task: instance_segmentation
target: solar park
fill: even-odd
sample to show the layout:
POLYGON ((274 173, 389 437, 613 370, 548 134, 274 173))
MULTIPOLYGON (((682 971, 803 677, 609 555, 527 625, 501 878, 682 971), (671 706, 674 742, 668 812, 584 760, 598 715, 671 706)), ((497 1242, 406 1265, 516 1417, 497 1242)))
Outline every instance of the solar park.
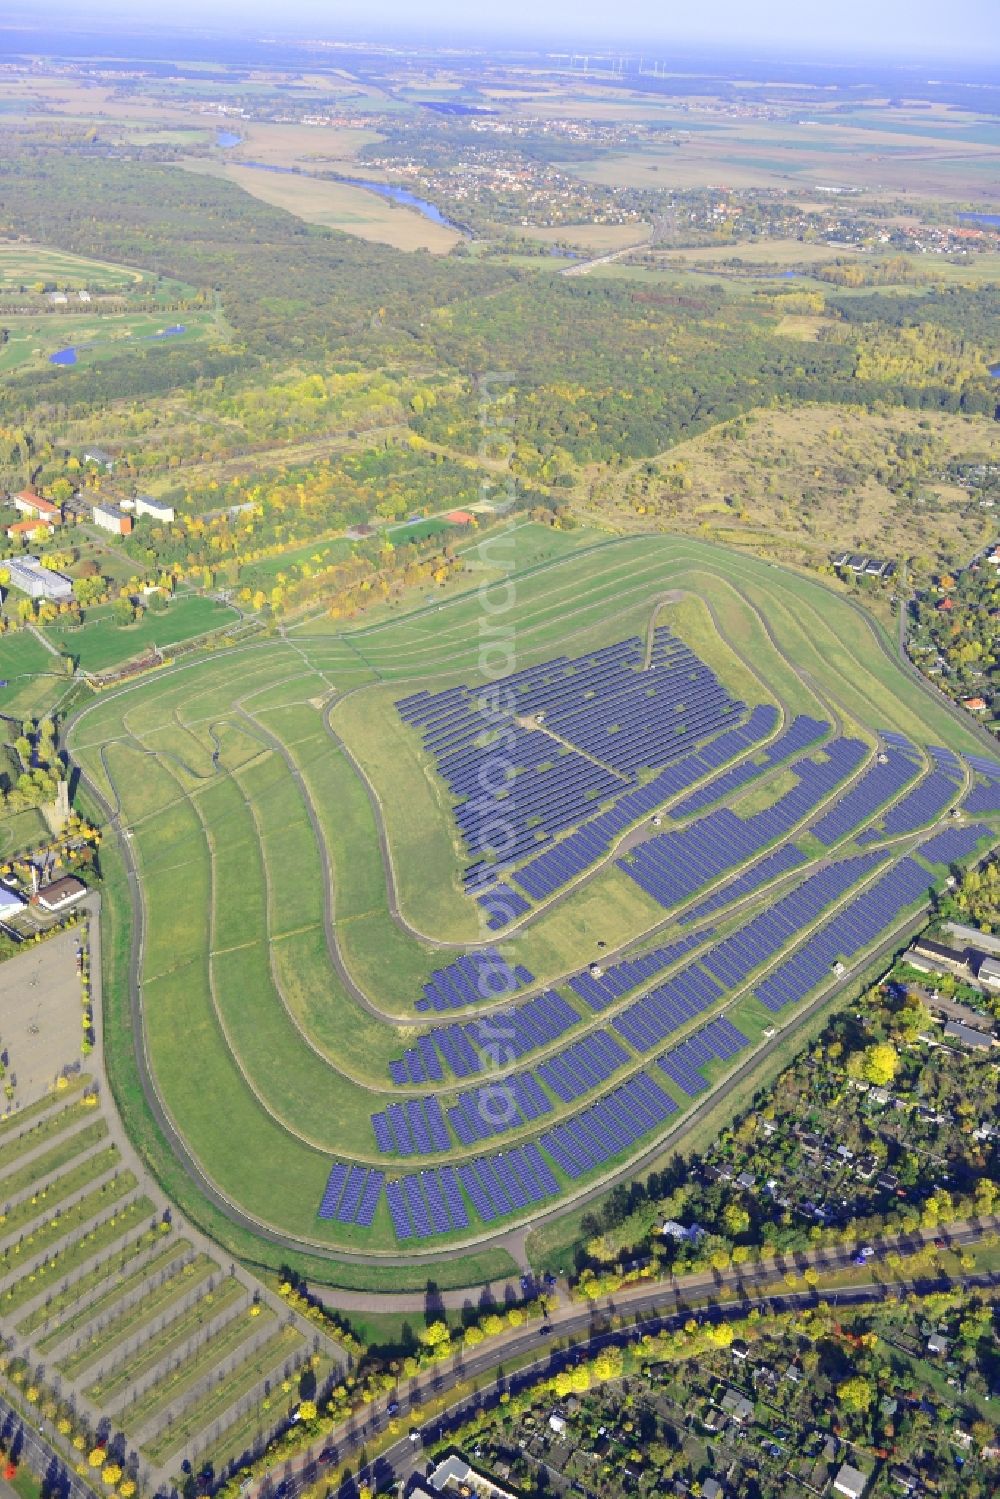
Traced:
POLYGON ((279 1229, 312 1252, 403 1264, 502 1243, 508 1229, 564 1210, 682 1141, 687 1119, 737 1073, 752 1070, 768 1039, 841 991, 911 930, 952 868, 985 855, 1000 831, 1000 759, 895 668, 864 625, 819 586, 688 542, 655 544, 616 546, 600 565, 573 556, 521 589, 522 660, 484 681, 469 643, 472 602, 442 610, 433 631, 404 619, 368 633, 300 635, 294 656, 284 641, 192 666, 106 697, 74 726, 70 747, 94 786, 128 816, 143 898, 142 1006, 154 1080, 185 1149, 248 1223, 279 1229), (441 935, 409 917, 439 908, 441 935), (679 590, 677 606, 658 603, 665 581, 679 590), (363 720, 381 750, 369 753, 357 725, 363 720), (811 631, 801 628, 803 596, 813 610, 811 631))

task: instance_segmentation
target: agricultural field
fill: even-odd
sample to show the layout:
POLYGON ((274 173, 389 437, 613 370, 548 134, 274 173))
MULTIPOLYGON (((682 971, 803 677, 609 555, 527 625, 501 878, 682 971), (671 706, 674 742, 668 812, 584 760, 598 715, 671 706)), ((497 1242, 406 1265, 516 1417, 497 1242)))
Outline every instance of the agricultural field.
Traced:
POLYGON ((144 279, 144 272, 75 255, 39 245, 0 243, 0 297, 7 297, 21 290, 30 290, 40 282, 63 291, 91 288, 106 292, 140 284, 144 279))
MULTIPOLYGON (((1000 766, 974 728, 900 669, 878 625, 830 587, 719 547, 665 536, 606 541, 518 526, 493 565, 490 602, 473 586, 409 614, 344 630, 309 628, 190 661, 102 697, 75 715, 66 739, 93 803, 120 809, 141 896, 140 1001, 152 1082, 170 1120, 173 1157, 196 1162, 213 1200, 237 1205, 242 1232, 279 1231, 294 1242, 314 1278, 355 1285, 464 1284, 504 1261, 519 1227, 545 1225, 679 1142, 715 1102, 741 1085, 819 1009, 918 924, 951 866, 980 857, 998 838, 1000 766), (486 772, 500 727, 518 769, 480 813, 503 821, 510 844, 499 876, 477 844, 470 776, 486 772), (513 673, 524 703, 479 728, 476 683, 513 673)), ((116 937, 107 978, 117 993, 126 991, 128 951, 116 937)), ((116 1048, 116 1092, 133 1095, 135 1061, 116 1048)), ((137 1131, 151 1157, 158 1149, 148 1120, 137 1131)))
POLYGON ((81 980, 74 958, 80 927, 5 962, 3 983, 11 985, 18 1002, 5 1011, 2 1040, 18 1078, 0 1118, 0 1340, 8 1379, 51 1421, 56 1452, 72 1464, 83 1454, 94 1480, 131 1482, 145 1493, 166 1492, 182 1479, 182 1464, 210 1462, 221 1476, 286 1423, 299 1401, 325 1389, 343 1365, 339 1345, 219 1253, 165 1200, 124 1135, 104 1082, 102 1065, 86 1073, 66 1038, 79 1035, 81 980))
POLYGON ((285 209, 308 223, 335 229, 362 239, 389 245, 404 251, 423 249, 435 254, 445 254, 462 240, 461 233, 426 218, 415 209, 399 206, 371 191, 313 176, 295 174, 286 169, 268 169, 235 163, 197 162, 185 164, 199 171, 208 170, 233 182, 264 202, 285 209))

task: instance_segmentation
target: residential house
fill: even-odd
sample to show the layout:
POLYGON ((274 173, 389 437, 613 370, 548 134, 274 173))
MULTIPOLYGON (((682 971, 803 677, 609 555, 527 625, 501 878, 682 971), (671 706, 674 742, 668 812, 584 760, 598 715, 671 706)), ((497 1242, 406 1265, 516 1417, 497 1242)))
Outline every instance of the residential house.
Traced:
POLYGON ((845 1463, 840 1468, 833 1482, 833 1490, 849 1499, 862 1499, 868 1480, 867 1476, 857 1469, 850 1465, 845 1463))

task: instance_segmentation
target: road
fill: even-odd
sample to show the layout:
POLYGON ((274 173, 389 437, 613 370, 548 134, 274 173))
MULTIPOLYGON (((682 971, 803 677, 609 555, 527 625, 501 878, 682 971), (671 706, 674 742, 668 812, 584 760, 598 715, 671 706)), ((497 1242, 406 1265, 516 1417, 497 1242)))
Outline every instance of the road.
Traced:
MULTIPOLYGON (((495 1339, 472 1353, 460 1353, 448 1364, 426 1372, 364 1409, 314 1443, 301 1457, 258 1479, 247 1492, 247 1499, 268 1499, 276 1477, 282 1485, 282 1499, 291 1499, 320 1471, 319 1455, 323 1448, 336 1450, 335 1463, 358 1458, 389 1424, 388 1403, 399 1404, 393 1419, 405 1420, 432 1398, 471 1380, 491 1382, 497 1394, 504 1385, 504 1368, 535 1349, 539 1355, 517 1373, 517 1380, 536 1377, 540 1369, 562 1367, 582 1346, 594 1351, 609 1343, 626 1341, 661 1327, 679 1324, 700 1308, 700 1315, 722 1320, 744 1316, 751 1304, 771 1310, 818 1303, 860 1304, 928 1286, 917 1278, 889 1284, 879 1282, 846 1289, 781 1289, 784 1273, 814 1267, 826 1275, 852 1266, 858 1246, 837 1246, 781 1257, 763 1264, 732 1267, 724 1272, 707 1271, 656 1283, 640 1283, 594 1304, 571 1302, 551 1313, 545 1325, 532 1324, 495 1339), (640 1318, 640 1328, 612 1327, 611 1318, 640 1318), (723 1294, 735 1298, 721 1303, 723 1294)), ((967 1247, 1000 1230, 1000 1214, 972 1222, 956 1223, 938 1232, 952 1251, 967 1247)), ((889 1235, 873 1244, 875 1263, 896 1251, 910 1254, 933 1242, 934 1230, 889 1235)), ((405 1477, 420 1461, 420 1452, 407 1434, 377 1459, 392 1466, 391 1478, 405 1477)), ((421 1427, 427 1440, 452 1420, 450 1408, 421 1427)), ((995 1275, 970 1273, 961 1278, 962 1284, 994 1284, 995 1275)), ((380 1489, 390 1474, 380 1469, 376 1473, 380 1489)), ((481 1395, 465 1396, 459 1406, 474 1404, 481 1395)))
POLYGON ((50 1493, 60 1499, 95 1499, 95 1492, 57 1452, 37 1426, 27 1423, 7 1400, 0 1395, 0 1431, 8 1452, 19 1465, 23 1464, 38 1478, 47 1482, 50 1493))

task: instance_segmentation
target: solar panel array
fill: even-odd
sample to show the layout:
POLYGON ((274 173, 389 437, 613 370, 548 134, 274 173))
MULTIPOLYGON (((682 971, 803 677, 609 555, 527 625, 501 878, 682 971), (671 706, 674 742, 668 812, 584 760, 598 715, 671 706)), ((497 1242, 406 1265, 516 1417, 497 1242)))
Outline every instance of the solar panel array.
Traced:
POLYGON ((980 823, 960 827, 950 828, 921 843, 917 852, 931 864, 942 864, 949 865, 958 862, 972 854, 981 840, 990 834, 991 830, 987 825, 980 823))
POLYGON ((498 883, 485 895, 478 897, 477 903, 487 916, 486 926, 490 930, 498 930, 510 924, 510 922, 530 911, 530 903, 508 885, 498 883))
POLYGON ((754 708, 745 724, 726 731, 701 749, 666 767, 641 787, 624 793, 612 808, 596 817, 521 868, 514 876, 516 883, 536 900, 543 899, 572 880, 608 852, 621 833, 714 768, 751 748, 771 734, 777 719, 777 709, 760 704, 754 708))
POLYGON ((533 1121, 552 1110, 552 1104, 532 1072, 526 1071, 500 1079, 460 1094, 455 1104, 447 1109, 449 1122, 461 1143, 468 1146, 533 1121))
POLYGON ((658 1066, 684 1092, 692 1097, 707 1089, 708 1083, 702 1071, 710 1061, 718 1059, 728 1061, 750 1044, 748 1039, 726 1016, 719 1016, 674 1048, 657 1059, 658 1066))
POLYGON ((832 727, 829 723, 803 715, 795 718, 781 736, 761 754, 717 776, 710 782, 693 793, 673 809, 673 816, 679 818, 686 817, 733 793, 758 777, 827 735, 832 727))
POLYGON ((467 1036, 495 1067, 504 1067, 529 1052, 552 1042, 580 1020, 580 1015, 570 1002, 555 991, 549 990, 509 1010, 496 1011, 466 1024, 465 1031, 467 1036))
POLYGON ((447 967, 433 972, 429 981, 423 985, 423 995, 415 1001, 415 1008, 420 1011, 431 1009, 440 1011, 494 1000, 533 983, 533 975, 522 966, 511 967, 494 948, 466 954, 447 967))
POLYGON ((575 1179, 627 1150, 676 1111, 677 1105, 647 1073, 640 1072, 617 1087, 602 1099, 545 1132, 540 1138, 541 1143, 568 1177, 575 1179))
POLYGON ((393 1180, 386 1183, 386 1197, 396 1237, 401 1241, 416 1237, 427 1238, 468 1228, 468 1213, 452 1166, 441 1166, 393 1180))
POLYGON ((604 1031, 596 1031, 587 1034, 563 1049, 558 1055, 538 1065, 537 1074, 564 1103, 569 1102, 599 1086, 629 1061, 629 1055, 615 1038, 604 1031))
POLYGON ((607 1008, 612 1002, 674 963, 710 935, 709 931, 686 937, 636 958, 623 960, 611 966, 598 977, 586 970, 571 977, 569 983, 576 993, 595 1011, 600 1012, 607 1008))
POLYGON ((428 1081, 442 1081, 444 1075, 437 1051, 434 1043, 433 1032, 428 1036, 418 1037, 415 1046, 407 1049, 401 1058, 392 1060, 387 1065, 392 1082, 401 1085, 408 1083, 422 1084, 428 1081))
POLYGON ((981 756, 966 756, 970 768, 977 778, 963 802, 963 806, 969 813, 978 814, 1000 812, 1000 762, 981 756))
POLYGON ((760 889, 781 876, 801 866, 805 861, 805 856, 792 844, 786 844, 756 862, 749 870, 726 883, 704 901, 681 917, 682 924, 689 924, 760 889))
POLYGON ((954 776, 945 769, 934 769, 919 784, 892 807, 881 821, 884 836, 890 837, 914 831, 938 818, 956 797, 957 785, 954 776))
POLYGON ((886 854, 869 853, 840 861, 816 872, 735 933, 713 948, 702 961, 725 986, 734 987, 743 982, 753 970, 775 955, 821 914, 824 909, 885 862, 886 854))
POLYGON ((377 1209, 384 1181, 384 1172, 355 1164, 351 1166, 336 1160, 332 1166, 318 1212, 320 1218, 328 1220, 335 1219, 342 1223, 370 1227, 377 1209))
POLYGON ((479 1157, 457 1168, 461 1182, 480 1217, 487 1223, 531 1204, 535 1204, 559 1193, 559 1184, 537 1146, 530 1142, 501 1153, 479 1157))
POLYGON ((879 809, 899 795, 907 784, 918 774, 919 766, 915 749, 911 746, 912 754, 897 746, 890 746, 886 752, 884 762, 872 765, 859 780, 810 830, 825 846, 829 846, 871 818, 879 809))
POLYGON ((681 830, 655 836, 635 849, 627 858, 617 861, 619 867, 664 908, 672 908, 723 873, 786 834, 860 764, 867 750, 860 740, 836 739, 828 747, 823 758, 805 758, 795 762, 796 785, 768 807, 742 820, 727 807, 714 811, 681 830))
POLYGON ((722 988, 700 965, 692 964, 638 999, 612 1020, 613 1027, 637 1050, 644 1053, 650 1051, 687 1022, 708 1009, 722 996, 722 988))
POLYGON ((905 858, 883 875, 810 937, 809 942, 754 988, 756 995, 772 1013, 803 999, 825 978, 829 978, 835 962, 852 959, 893 927, 907 907, 928 894, 929 877, 912 858, 905 858))
POLYGON ((451 1143, 438 1100, 434 1095, 423 1099, 408 1099, 403 1103, 393 1103, 370 1117, 377 1148, 383 1154, 421 1155, 450 1150, 451 1143))
MULTIPOLYGON (((573 661, 564 657, 503 677, 484 690, 458 686, 433 695, 423 691, 396 702, 403 721, 417 728, 456 800, 454 816, 472 860, 465 873, 466 888, 479 897, 495 878, 494 860, 503 858, 506 869, 531 856, 559 834, 591 818, 603 803, 616 800, 626 790, 639 797, 626 818, 631 821, 655 804, 634 782, 639 769, 674 764, 703 742, 735 726, 744 707, 730 698, 712 671, 666 629, 655 631, 649 671, 644 670, 645 645, 637 636, 573 661)), ((754 720, 755 734, 765 720, 754 720)))

